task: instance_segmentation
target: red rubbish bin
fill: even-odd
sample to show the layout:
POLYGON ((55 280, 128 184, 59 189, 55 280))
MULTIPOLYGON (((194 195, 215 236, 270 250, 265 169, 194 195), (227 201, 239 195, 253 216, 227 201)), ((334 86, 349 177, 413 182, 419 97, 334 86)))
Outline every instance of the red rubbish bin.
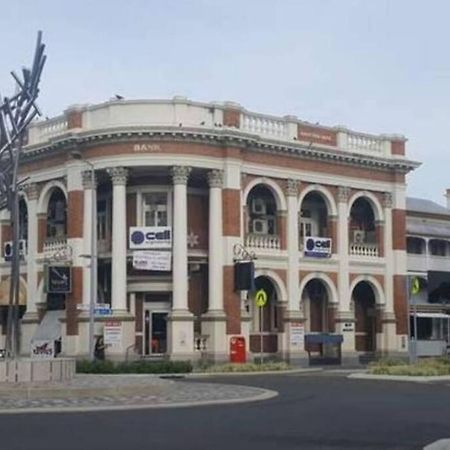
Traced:
POLYGON ((245 338, 241 336, 232 336, 230 340, 230 363, 246 363, 246 353, 245 338))

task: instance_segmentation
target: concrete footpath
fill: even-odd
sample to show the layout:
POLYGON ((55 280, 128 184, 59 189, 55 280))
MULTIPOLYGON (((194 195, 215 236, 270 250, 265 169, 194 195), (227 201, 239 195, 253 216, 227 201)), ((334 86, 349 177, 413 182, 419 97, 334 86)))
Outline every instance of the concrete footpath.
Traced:
POLYGON ((153 375, 80 375, 69 381, 60 383, 10 384, 0 384, 0 414, 50 412, 63 412, 132 409, 197 406, 204 405, 236 403, 263 400, 276 396, 277 392, 255 387, 205 383, 191 383, 160 378, 153 375))

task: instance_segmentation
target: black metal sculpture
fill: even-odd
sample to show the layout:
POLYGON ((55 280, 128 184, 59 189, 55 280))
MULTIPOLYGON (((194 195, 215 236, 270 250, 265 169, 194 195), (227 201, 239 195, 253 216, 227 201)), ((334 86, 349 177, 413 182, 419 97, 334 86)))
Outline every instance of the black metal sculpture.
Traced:
POLYGON ((36 103, 39 92, 39 84, 46 57, 44 53, 45 46, 42 42, 42 32, 38 31, 36 48, 31 69, 27 68, 22 69, 21 77, 14 72, 10 72, 16 83, 16 93, 10 97, 0 97, 0 210, 7 209, 10 213, 12 232, 12 248, 11 271, 10 294, 8 311, 6 341, 6 357, 17 358, 19 351, 19 292, 20 270, 19 239, 19 190, 24 180, 19 180, 18 171, 21 153, 26 137, 27 128, 36 115, 41 115, 36 103))

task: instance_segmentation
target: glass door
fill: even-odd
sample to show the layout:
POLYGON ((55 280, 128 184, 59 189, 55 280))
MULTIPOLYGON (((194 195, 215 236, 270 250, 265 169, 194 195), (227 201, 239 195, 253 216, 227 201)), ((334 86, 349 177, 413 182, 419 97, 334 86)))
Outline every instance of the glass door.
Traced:
POLYGON ((167 351, 167 312, 161 312, 151 311, 151 354, 165 354, 167 351))

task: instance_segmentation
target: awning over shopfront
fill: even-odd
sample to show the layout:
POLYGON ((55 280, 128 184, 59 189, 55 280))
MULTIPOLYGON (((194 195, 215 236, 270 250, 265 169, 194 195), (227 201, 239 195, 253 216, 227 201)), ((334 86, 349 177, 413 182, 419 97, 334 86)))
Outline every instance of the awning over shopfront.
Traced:
POLYGON ((427 318, 446 319, 450 319, 450 315, 442 313, 418 313, 415 315, 419 318, 427 318))
POLYGON ((60 320, 64 317, 65 311, 47 311, 43 319, 39 325, 31 341, 53 341, 58 340, 61 336, 61 324, 60 320))

